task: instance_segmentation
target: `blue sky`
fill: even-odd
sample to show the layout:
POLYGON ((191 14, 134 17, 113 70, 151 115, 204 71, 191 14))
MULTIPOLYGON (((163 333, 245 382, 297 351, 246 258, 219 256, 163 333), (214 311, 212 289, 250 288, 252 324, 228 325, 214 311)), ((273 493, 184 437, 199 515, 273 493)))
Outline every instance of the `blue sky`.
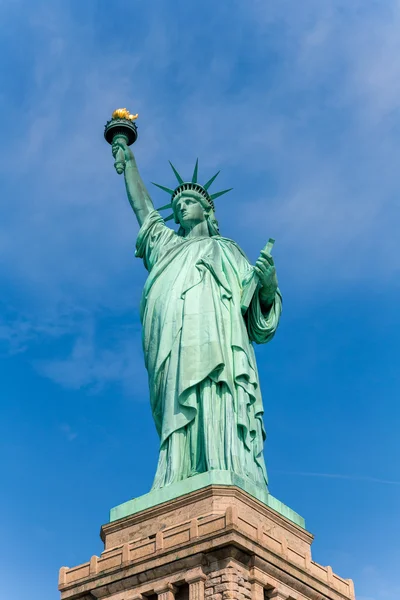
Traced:
MULTIPOLYGON (((157 458, 157 440, 148 404, 146 374, 142 361, 138 305, 146 271, 133 253, 138 227, 126 199, 123 182, 114 171, 110 149, 102 138, 103 126, 115 107, 126 106, 139 114, 140 138, 134 148, 144 180, 173 185, 168 158, 188 177, 198 155, 200 182, 220 168, 219 189, 234 186, 234 191, 218 200, 217 213, 223 235, 234 238, 254 261, 270 236, 276 238, 274 253, 285 304, 280 327, 273 343, 257 349, 268 435, 266 453, 271 493, 305 517, 308 529, 315 534, 312 558, 355 582, 358 600, 390 600, 400 596, 398 576, 400 523, 399 398, 399 254, 398 250, 400 123, 400 2, 396 0, 284 0, 133 2, 0 0, 1 23, 0 106, 2 116, 0 233, 1 473, 0 511, 3 540, 0 551, 0 569, 4 598, 56 599, 58 567, 77 565, 102 551, 98 533, 111 507, 149 490, 157 458)), ((154 203, 164 203, 163 192, 153 189, 154 203)))

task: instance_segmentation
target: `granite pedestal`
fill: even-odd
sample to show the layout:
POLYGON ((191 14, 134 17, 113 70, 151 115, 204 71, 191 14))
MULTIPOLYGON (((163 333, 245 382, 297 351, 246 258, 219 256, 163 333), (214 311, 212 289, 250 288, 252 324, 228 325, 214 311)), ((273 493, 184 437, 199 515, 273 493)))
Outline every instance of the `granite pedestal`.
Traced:
POLYGON ((134 506, 124 504, 123 518, 118 518, 118 511, 111 514, 115 518, 101 528, 104 550, 100 556, 94 556, 86 563, 71 568, 61 567, 59 579, 60 600, 90 600, 103 598, 107 600, 233 600, 264 600, 268 598, 279 600, 355 600, 353 582, 336 575, 329 566, 322 566, 312 560, 311 551, 312 535, 292 519, 235 485, 219 485, 211 484, 136 512, 134 506))

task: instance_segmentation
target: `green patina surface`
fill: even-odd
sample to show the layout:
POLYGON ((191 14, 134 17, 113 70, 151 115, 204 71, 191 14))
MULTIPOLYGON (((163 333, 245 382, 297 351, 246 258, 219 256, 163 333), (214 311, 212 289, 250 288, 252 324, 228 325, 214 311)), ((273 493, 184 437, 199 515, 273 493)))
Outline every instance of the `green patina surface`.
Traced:
POLYGON ((171 164, 178 187, 157 186, 170 195, 170 202, 158 210, 171 209, 172 215, 163 218, 157 210, 141 178, 129 142, 137 137, 136 127, 132 138, 132 123, 128 123, 125 136, 123 119, 118 119, 117 125, 111 120, 106 127, 106 139, 111 142, 117 173, 124 173, 127 195, 140 226, 136 247, 136 256, 142 259, 148 275, 142 297, 140 311, 143 330, 143 352, 149 379, 150 405, 160 441, 159 461, 151 492, 112 510, 112 521, 211 484, 236 485, 304 527, 302 518, 269 495, 263 448, 266 435, 263 422, 263 405, 253 344, 268 343, 273 337, 279 324, 282 302, 271 252, 273 240, 268 243, 253 267, 239 246, 232 240, 221 235, 213 201, 230 190, 210 194, 209 189, 218 173, 202 185, 198 183, 198 161, 190 180, 185 180, 171 164), (178 226, 177 232, 165 224, 172 217, 178 226))
POLYGON ((243 490, 283 516, 290 520, 301 527, 305 529, 305 520, 301 516, 267 492, 265 488, 258 487, 247 480, 229 471, 210 471, 182 480, 169 486, 152 491, 147 494, 141 496, 130 500, 111 509, 110 514, 110 522, 118 520, 190 493, 206 487, 210 485, 218 485, 235 486, 243 490))

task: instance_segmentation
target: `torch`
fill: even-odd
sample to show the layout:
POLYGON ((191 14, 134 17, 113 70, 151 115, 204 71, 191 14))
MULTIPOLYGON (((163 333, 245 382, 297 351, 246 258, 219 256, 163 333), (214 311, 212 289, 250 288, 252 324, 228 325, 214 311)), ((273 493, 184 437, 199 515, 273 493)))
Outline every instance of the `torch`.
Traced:
MULTIPOLYGON (((111 145, 119 139, 124 139, 128 146, 132 144, 136 141, 138 135, 135 121, 139 114, 133 115, 125 108, 121 108, 114 111, 111 119, 105 124, 104 136, 107 142, 111 145)), ((118 174, 124 173, 125 163, 123 151, 120 147, 115 158, 114 166, 118 174)))

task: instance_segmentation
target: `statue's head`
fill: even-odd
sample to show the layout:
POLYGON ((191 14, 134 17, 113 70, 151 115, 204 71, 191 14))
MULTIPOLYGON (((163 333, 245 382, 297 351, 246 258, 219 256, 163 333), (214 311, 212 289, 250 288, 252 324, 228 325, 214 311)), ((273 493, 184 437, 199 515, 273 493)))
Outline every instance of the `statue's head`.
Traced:
MULTIPOLYGON (((175 222, 180 225, 179 234, 183 236, 198 223, 206 221, 210 236, 219 235, 219 230, 217 221, 214 214, 214 207, 212 201, 210 201, 201 189, 197 189, 191 184, 183 184, 180 188, 187 187, 187 189, 181 189, 177 188, 177 193, 172 196, 172 209, 175 222)), ((201 188, 201 186, 196 185, 196 188, 201 188)))
POLYGON ((210 236, 219 235, 218 223, 215 217, 214 199, 231 190, 226 190, 210 195, 208 189, 215 179, 219 172, 217 173, 203 186, 197 183, 198 162, 197 160, 191 182, 185 182, 170 162, 171 166, 178 180, 179 184, 174 190, 158 184, 154 184, 171 195, 171 203, 158 210, 165 209, 171 207, 174 214, 164 220, 168 221, 172 217, 180 226, 178 234, 184 236, 186 232, 193 228, 193 226, 206 220, 210 236))
POLYGON ((178 193, 172 201, 172 206, 175 222, 180 224, 183 229, 188 229, 201 222, 205 221, 208 217, 211 210, 211 207, 201 194, 194 190, 189 189, 178 193))

